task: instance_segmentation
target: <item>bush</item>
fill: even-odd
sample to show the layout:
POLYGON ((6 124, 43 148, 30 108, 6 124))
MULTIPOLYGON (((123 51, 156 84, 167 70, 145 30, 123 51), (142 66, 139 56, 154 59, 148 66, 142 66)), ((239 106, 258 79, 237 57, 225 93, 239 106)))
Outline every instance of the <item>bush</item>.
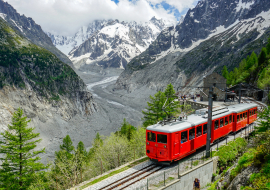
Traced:
POLYGON ((219 166, 224 167, 228 166, 231 163, 237 158, 240 153, 244 152, 245 148, 247 144, 247 142, 242 138, 238 138, 234 141, 232 141, 227 144, 229 145, 224 145, 219 148, 219 152, 218 150, 215 154, 215 156, 219 156, 219 166))

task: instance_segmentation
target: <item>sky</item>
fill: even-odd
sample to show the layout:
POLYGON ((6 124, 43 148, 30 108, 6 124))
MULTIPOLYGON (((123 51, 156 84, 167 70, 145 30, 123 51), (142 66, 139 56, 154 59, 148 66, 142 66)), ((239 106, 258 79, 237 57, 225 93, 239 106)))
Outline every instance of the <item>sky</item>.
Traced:
POLYGON ((80 27, 85 25, 97 19, 117 19, 120 21, 128 21, 147 22, 154 16, 159 19, 161 18, 171 22, 176 23, 179 18, 186 13, 189 8, 193 8, 197 4, 198 0, 4 0, 13 6, 19 13, 32 18, 36 23, 40 25, 44 31, 62 35, 73 35, 78 31, 80 27))

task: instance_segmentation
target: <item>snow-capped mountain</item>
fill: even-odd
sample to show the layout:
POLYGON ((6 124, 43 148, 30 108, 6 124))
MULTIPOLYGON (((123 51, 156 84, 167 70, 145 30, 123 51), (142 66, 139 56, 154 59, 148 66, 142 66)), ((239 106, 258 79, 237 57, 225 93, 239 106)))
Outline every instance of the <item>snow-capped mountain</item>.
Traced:
POLYGON ((146 51, 132 59, 129 63, 129 67, 121 74, 116 83, 116 88, 121 89, 123 88, 132 91, 143 87, 144 86, 158 91, 171 82, 176 87, 191 84, 199 85, 202 81, 203 76, 214 71, 220 72, 222 67, 225 65, 230 69, 239 64, 241 60, 249 55, 254 51, 258 53, 262 47, 266 45, 267 39, 270 35, 270 0, 200 0, 196 7, 188 11, 183 21, 176 26, 165 29, 149 47, 146 51))
POLYGON ((65 36, 54 34, 50 32, 46 32, 49 37, 50 37, 53 44, 61 51, 67 55, 68 55, 69 52, 76 47, 77 47, 87 40, 93 33, 101 29, 107 22, 106 20, 96 20, 85 26, 81 27, 77 33, 73 36, 65 36))
MULTIPOLYGON (((88 69, 85 67, 100 66, 103 68, 111 67, 124 69, 129 61, 134 57, 141 53, 153 42, 163 29, 174 23, 168 23, 160 19, 160 20, 153 17, 150 21, 145 23, 129 22, 119 22, 118 20, 100 21, 103 23, 101 25, 99 20, 95 22, 100 24, 94 24, 95 28, 89 29, 89 27, 76 34, 75 36, 79 36, 79 38, 73 37, 69 44, 75 48, 69 53, 69 57, 72 61, 76 68, 84 67, 84 69, 88 69), (85 41, 77 47, 76 47, 81 41, 85 41), (91 31, 88 33, 85 31, 91 31)), ((64 39, 63 41, 59 40, 57 41, 59 45, 56 46, 60 49, 64 49, 59 47, 62 44, 68 44, 68 40, 64 39)))

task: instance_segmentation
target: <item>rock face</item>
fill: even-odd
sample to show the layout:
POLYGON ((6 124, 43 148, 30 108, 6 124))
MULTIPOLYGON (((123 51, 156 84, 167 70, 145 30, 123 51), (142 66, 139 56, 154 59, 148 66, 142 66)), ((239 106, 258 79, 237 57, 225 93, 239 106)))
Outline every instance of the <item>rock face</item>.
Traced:
POLYGON ((100 25, 94 25, 96 30, 89 39, 82 43, 79 47, 75 47, 69 54, 69 56, 73 63, 76 68, 82 70, 86 70, 93 67, 112 68, 116 68, 125 69, 129 61, 134 57, 141 53, 155 40, 158 35, 167 25, 163 20, 159 20, 153 17, 149 22, 144 23, 128 22, 120 22, 117 20, 113 20, 105 22, 99 30, 100 25))
POLYGON ((230 184, 227 189, 228 190, 241 190, 241 186, 243 187, 248 186, 248 183, 250 178, 253 173, 258 173, 259 171, 259 169, 254 166, 250 166, 246 168, 241 171, 241 173, 236 176, 230 184))
POLYGON ((151 88, 155 91, 163 89, 168 83, 172 83, 178 90, 181 86, 190 85, 202 85, 202 77, 215 71, 219 73, 225 64, 230 69, 239 64, 241 60, 254 51, 258 53, 262 47, 266 45, 270 32, 270 1, 264 0, 205 0, 199 1, 195 9, 190 9, 182 22, 175 27, 164 29, 154 42, 142 53, 131 60, 126 69, 120 76, 116 84, 115 89, 124 89, 130 92, 143 87, 151 88))
POLYGON ((57 49, 53 44, 51 40, 43 31, 40 25, 36 24, 34 20, 31 18, 19 14, 11 5, 6 2, 2 0, 0 0, 0 16, 7 22, 16 29, 25 37, 31 41, 31 42, 48 50, 54 54, 61 60, 67 64, 71 65, 72 67, 72 63, 67 56, 57 49))
POLYGON ((78 144, 78 140, 83 140, 89 146, 95 134, 95 130, 99 130, 99 127, 91 124, 90 119, 92 115, 98 113, 98 108, 91 93, 87 91, 86 86, 79 76, 67 65, 58 59, 55 55, 41 47, 35 45, 25 38, 16 29, 0 18, 0 111, 1 115, 0 124, 0 132, 6 130, 8 125, 11 121, 12 114, 17 108, 21 107, 25 113, 32 121, 29 125, 36 128, 36 131, 41 134, 42 142, 37 148, 45 147, 47 152, 43 157, 43 163, 49 157, 53 157, 54 151, 57 150, 62 140, 67 134, 71 134, 73 140, 78 144))

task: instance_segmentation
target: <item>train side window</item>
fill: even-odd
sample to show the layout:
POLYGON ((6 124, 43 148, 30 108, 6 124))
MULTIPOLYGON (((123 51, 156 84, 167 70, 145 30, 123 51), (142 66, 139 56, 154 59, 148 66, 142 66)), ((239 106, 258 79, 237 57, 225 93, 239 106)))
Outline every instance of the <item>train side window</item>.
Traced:
POLYGON ((202 126, 198 126, 196 130, 196 137, 198 137, 202 135, 202 126))
POLYGON ((246 111, 245 118, 247 118, 248 113, 246 111))
POLYGON ((220 119, 220 127, 223 127, 224 125, 224 119, 222 119, 224 118, 220 119))
POLYGON ((240 114, 240 120, 244 119, 242 118, 242 114, 240 114))
POLYGON ((183 132, 181 134, 181 143, 185 143, 187 140, 187 131, 183 132))
POLYGON ((189 131, 189 140, 191 140, 195 138, 195 128, 191 129, 189 131))
POLYGON ((233 122, 235 122, 235 116, 233 114, 233 122))
POLYGON ((250 117, 252 115, 252 111, 250 109, 249 114, 250 117))
POLYGON ((215 123, 215 130, 219 128, 219 120, 216 120, 215 123))
POLYGON ((203 129, 203 134, 206 134, 207 132, 207 124, 204 124, 203 129))
POLYGON ((167 135, 159 134, 157 134, 157 141, 158 143, 162 143, 167 144, 167 135))
POLYGON ((229 118, 229 123, 233 122, 232 121, 232 115, 230 115, 229 118))
POLYGON ((237 123, 239 120, 239 115, 237 115, 237 123))
POLYGON ((156 134, 151 132, 148 132, 148 141, 156 142, 156 134))
POLYGON ((228 125, 228 117, 225 117, 225 126, 228 125))

